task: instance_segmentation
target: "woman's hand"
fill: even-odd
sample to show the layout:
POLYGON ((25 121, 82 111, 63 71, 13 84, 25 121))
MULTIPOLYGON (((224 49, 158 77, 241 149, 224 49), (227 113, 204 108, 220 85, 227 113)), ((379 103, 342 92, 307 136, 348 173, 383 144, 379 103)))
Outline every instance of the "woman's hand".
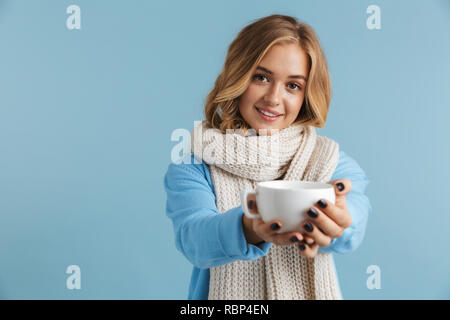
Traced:
POLYGON ((351 216, 347 209, 346 198, 345 198, 352 188, 351 180, 347 179, 341 179, 332 181, 328 183, 334 185, 336 197, 335 205, 323 199, 318 202, 311 208, 307 210, 307 215, 310 217, 302 223, 303 228, 302 233, 306 238, 311 238, 315 241, 312 245, 300 243, 299 247, 302 255, 309 258, 313 258, 317 254, 319 246, 324 247, 329 246, 332 240, 333 239, 342 236, 344 229, 348 228, 352 223, 351 216))
MULTIPOLYGON (((278 234, 277 232, 282 226, 282 222, 279 220, 273 220, 266 223, 260 218, 254 219, 250 219, 244 214, 242 219, 244 232, 247 242, 251 244, 257 245, 263 242, 271 242, 278 245, 284 245, 297 243, 305 239, 300 232, 287 232, 278 234)), ((253 195, 248 195, 248 207, 250 212, 257 214, 258 212, 256 202, 256 197, 253 195)), ((311 237, 310 241, 313 241, 311 237)))

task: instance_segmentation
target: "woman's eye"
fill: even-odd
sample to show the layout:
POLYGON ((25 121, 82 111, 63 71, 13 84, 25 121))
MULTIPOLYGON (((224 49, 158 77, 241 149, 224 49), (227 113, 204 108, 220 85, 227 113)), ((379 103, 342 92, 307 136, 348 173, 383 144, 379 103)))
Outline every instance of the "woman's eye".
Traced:
POLYGON ((292 85, 296 86, 292 89, 298 88, 298 90, 301 90, 301 87, 298 85, 294 83, 290 83, 290 85, 292 85))
POLYGON ((260 74, 256 74, 254 77, 254 79, 256 79, 260 80, 262 78, 266 78, 264 75, 260 74))
MULTIPOLYGON (((265 75, 261 74, 255 74, 253 78, 263 82, 265 82, 261 80, 264 79, 262 78, 267 79, 265 75)), ((295 87, 290 87, 291 89, 296 90, 301 90, 301 87, 295 83, 289 83, 289 85, 293 85, 295 87)))

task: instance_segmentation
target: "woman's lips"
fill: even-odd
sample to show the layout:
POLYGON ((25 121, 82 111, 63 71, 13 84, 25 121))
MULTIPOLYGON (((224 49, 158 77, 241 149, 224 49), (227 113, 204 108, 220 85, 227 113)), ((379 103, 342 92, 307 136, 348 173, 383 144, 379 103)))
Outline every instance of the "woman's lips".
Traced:
POLYGON ((275 117, 268 116, 259 111, 259 109, 255 106, 257 112, 263 120, 271 122, 278 120, 282 115, 282 114, 279 115, 275 117))

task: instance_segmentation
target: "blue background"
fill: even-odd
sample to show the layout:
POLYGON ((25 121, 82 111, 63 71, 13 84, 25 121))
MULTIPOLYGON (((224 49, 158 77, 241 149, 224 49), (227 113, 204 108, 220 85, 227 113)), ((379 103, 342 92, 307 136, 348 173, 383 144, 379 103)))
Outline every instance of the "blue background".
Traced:
POLYGON ((344 151, 356 159, 371 180, 367 191, 373 207, 364 242, 355 253, 335 256, 344 299, 450 299, 450 232, 449 178, 450 149, 448 141, 450 134, 450 1, 381 1, 182 1, 0 0, 0 299, 185 299, 192 266, 175 248, 171 222, 165 215, 165 196, 163 180, 175 142, 169 138, 177 127, 192 130, 195 120, 202 120, 204 101, 222 67, 228 46, 240 30, 254 19, 275 13, 291 15, 310 24, 317 32, 327 56, 333 87, 333 95, 326 127, 317 132, 336 140, 344 151), (73 264, 81 267, 81 290, 67 290, 65 268, 73 264), (71 3, 81 7, 81 30, 68 30, 66 9, 71 3), (381 30, 368 30, 366 8, 373 3, 381 8, 381 30), (369 290, 366 284, 370 264, 381 268, 381 290, 369 290))

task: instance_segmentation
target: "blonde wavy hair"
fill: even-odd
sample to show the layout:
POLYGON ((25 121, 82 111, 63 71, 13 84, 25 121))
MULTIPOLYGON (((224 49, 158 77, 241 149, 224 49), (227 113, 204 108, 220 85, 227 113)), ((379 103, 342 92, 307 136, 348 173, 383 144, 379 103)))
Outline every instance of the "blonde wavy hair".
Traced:
POLYGON ((218 129, 223 133, 228 129, 240 129, 246 132, 250 128, 239 112, 239 98, 246 90, 258 65, 268 50, 275 44, 288 43, 298 43, 308 56, 310 67, 309 75, 306 88, 304 101, 295 122, 322 128, 325 124, 331 96, 331 84, 326 59, 314 30, 308 24, 297 21, 295 17, 275 14, 257 20, 243 28, 230 45, 222 71, 216 80, 214 87, 207 97, 204 110, 206 119, 210 127, 218 129))

